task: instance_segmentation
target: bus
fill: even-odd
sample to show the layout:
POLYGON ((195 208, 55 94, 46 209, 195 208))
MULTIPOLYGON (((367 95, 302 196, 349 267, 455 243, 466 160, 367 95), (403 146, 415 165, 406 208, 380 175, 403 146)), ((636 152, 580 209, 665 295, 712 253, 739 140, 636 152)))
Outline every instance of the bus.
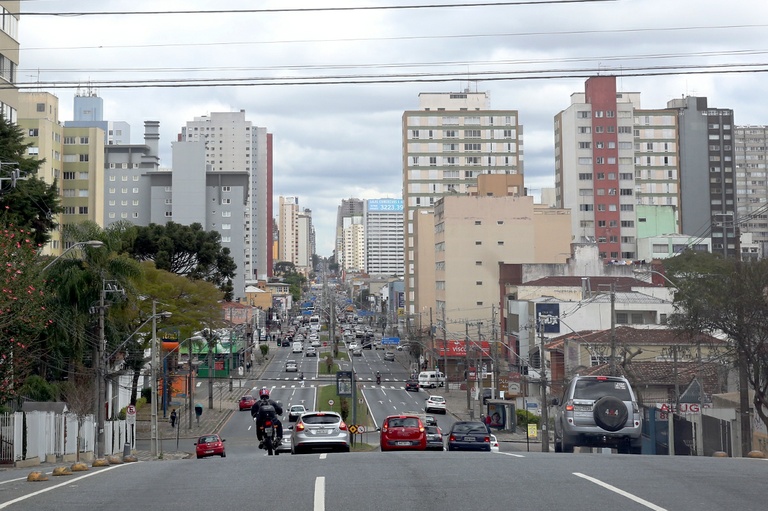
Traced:
POLYGON ((310 318, 309 322, 310 330, 315 331, 319 331, 320 329, 320 316, 318 315, 311 315, 310 318))

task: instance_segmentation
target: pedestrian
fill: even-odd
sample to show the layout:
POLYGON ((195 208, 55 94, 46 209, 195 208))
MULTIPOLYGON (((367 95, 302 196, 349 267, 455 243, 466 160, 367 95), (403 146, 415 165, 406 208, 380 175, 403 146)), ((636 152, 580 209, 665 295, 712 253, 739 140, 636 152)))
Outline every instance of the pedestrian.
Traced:
POLYGON ((177 418, 177 414, 175 409, 173 409, 170 415, 170 419, 172 428, 175 427, 176 420, 177 418))

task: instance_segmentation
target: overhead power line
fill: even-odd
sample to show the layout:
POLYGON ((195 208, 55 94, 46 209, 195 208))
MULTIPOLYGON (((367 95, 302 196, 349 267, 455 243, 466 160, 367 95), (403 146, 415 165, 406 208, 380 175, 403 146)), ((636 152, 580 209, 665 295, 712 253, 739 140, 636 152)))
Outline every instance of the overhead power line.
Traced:
POLYGON ((618 0, 519 0, 512 2, 492 2, 445 4, 425 4, 409 5, 375 6, 329 7, 285 8, 269 9, 242 9, 184 10, 134 11, 107 11, 31 12, 11 13, 16 16, 91 16, 114 15, 157 15, 180 14, 241 14, 258 13, 262 14, 275 13, 333 12, 364 11, 409 10, 478 7, 505 7, 558 4, 573 4, 614 2, 618 0))

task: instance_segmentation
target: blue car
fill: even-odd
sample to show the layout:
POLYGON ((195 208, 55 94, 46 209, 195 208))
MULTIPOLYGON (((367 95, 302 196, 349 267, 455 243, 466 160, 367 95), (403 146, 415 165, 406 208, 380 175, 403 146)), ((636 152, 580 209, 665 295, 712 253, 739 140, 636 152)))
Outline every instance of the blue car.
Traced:
POLYGON ((453 424, 448 435, 448 440, 447 445, 448 451, 491 451, 491 436, 484 423, 477 421, 458 421, 453 424))

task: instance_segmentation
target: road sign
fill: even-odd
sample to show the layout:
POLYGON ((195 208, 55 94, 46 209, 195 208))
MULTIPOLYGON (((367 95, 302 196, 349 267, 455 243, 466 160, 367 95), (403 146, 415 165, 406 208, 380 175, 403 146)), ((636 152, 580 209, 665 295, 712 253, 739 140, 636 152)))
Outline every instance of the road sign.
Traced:
POLYGON ((387 338, 382 338, 381 343, 383 345, 397 345, 401 342, 399 337, 385 337, 387 338))
POLYGON ((356 425, 350 425, 348 428, 349 432, 352 434, 356 434, 358 430, 356 425))
POLYGON ((333 399, 329 399, 328 402, 329 406, 333 407, 332 406, 334 405, 334 401, 333 399))
POLYGON ((128 424, 135 424, 136 420, 136 410, 135 406, 131 405, 128 405, 126 411, 126 419, 128 424))

